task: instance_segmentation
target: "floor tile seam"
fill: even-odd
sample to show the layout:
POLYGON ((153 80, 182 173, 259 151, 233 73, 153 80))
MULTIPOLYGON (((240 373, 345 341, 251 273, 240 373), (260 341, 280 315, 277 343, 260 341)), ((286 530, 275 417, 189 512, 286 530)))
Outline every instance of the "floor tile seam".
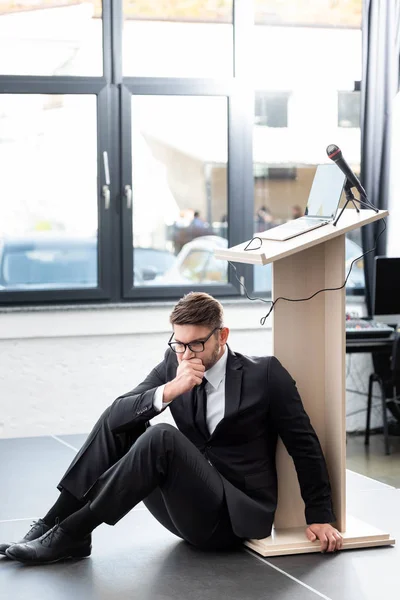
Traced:
POLYGON ((59 437, 57 435, 51 434, 50 437, 58 442, 63 445, 71 449, 76 452, 78 452, 78 448, 77 448, 73 446, 67 442, 63 440, 59 437))
POLYGON ((333 599, 325 595, 314 588, 303 582, 285 571, 274 565, 268 561, 263 557, 259 555, 253 551, 247 548, 244 548, 244 551, 255 558, 259 560, 268 566, 292 580, 296 583, 307 589, 315 594, 319 597, 325 600, 331 600, 333 599))

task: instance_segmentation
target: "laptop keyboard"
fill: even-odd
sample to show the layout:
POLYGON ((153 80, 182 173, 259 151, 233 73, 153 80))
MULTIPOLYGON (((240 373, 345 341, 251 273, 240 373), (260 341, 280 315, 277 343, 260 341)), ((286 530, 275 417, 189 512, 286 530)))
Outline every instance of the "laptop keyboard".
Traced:
POLYGON ((321 218, 313 218, 301 217, 301 218, 289 221, 285 223, 264 232, 259 233, 258 236, 266 239, 283 241, 291 238, 319 227, 329 222, 328 220, 321 218))
POLYGON ((324 219, 318 219, 306 218, 307 217, 287 222, 285 225, 289 226, 290 228, 301 229, 307 229, 311 226, 317 225, 328 222, 324 219))

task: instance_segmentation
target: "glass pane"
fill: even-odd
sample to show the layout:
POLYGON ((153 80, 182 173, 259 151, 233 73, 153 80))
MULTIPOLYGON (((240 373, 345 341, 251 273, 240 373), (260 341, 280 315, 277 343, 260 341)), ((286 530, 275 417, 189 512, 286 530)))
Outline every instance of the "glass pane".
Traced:
POLYGON ((100 0, 31 0, 2 0, 0 4, 0 75, 38 75, 101 76, 103 72, 102 57, 102 4, 100 0))
MULTIPOLYGON (((260 232, 303 215, 317 165, 330 162, 326 152, 327 145, 335 144, 340 147, 346 160, 357 174, 360 166, 360 134, 359 111, 360 94, 354 92, 354 82, 361 79, 361 16, 362 0, 337 0, 333 2, 290 0, 283 2, 271 0, 256 0, 256 20, 252 66, 255 92, 253 142, 254 172, 254 232, 260 232), (287 53, 287 47, 296 47, 296 53, 287 53), (274 61, 265 61, 265 56, 274 56, 274 61), (327 52, 328 48, 335 48, 335 52, 327 52)), ((253 268, 255 292, 271 292, 271 266, 257 267, 253 268)), ((346 268, 350 266, 351 260, 362 254, 360 234, 358 230, 349 234, 346 244, 346 268)), ((361 259, 353 266, 346 289, 360 289, 365 285, 361 259)))
POLYGON ((96 287, 98 279, 97 270, 97 130, 96 97, 87 95, 0 95, 0 162, 2 169, 0 208, 0 291, 35 289, 47 289, 96 287))
POLYGON ((123 0, 124 21, 123 42, 123 71, 125 76, 184 77, 207 77, 230 76, 233 72, 233 49, 232 0, 151 0, 123 0))
POLYGON ((134 285, 182 285, 227 283, 227 262, 214 259, 213 251, 217 247, 227 247, 228 228, 227 221, 227 99, 220 97, 138 96, 132 96, 132 142, 134 285))
POLYGON ((275 25, 282 24, 287 25, 327 27, 335 27, 361 28, 362 6, 362 0, 307 0, 307 3, 302 0, 255 0, 255 19, 257 24, 270 24, 275 25))

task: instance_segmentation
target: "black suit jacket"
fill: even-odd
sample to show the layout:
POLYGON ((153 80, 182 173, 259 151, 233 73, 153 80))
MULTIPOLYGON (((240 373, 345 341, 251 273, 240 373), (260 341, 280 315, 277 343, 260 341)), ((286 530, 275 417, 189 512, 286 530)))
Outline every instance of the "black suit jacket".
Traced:
MULTIPOLYGON (((225 415, 207 440, 201 433, 194 420, 191 392, 183 394, 170 403, 170 409, 179 429, 210 461, 223 477, 226 500, 233 529, 236 535, 243 538, 262 538, 270 535, 277 503, 277 477, 275 463, 275 454, 278 434, 294 461, 305 506, 306 523, 327 523, 335 520, 332 508, 331 492, 326 465, 317 436, 304 409, 294 381, 290 375, 275 357, 250 357, 232 352, 228 347, 225 390, 225 415)), ((147 422, 159 413, 153 408, 153 398, 157 388, 176 377, 177 362, 176 355, 168 348, 162 362, 155 367, 143 382, 131 391, 115 400, 111 407, 110 418, 111 429, 117 433, 147 422)))

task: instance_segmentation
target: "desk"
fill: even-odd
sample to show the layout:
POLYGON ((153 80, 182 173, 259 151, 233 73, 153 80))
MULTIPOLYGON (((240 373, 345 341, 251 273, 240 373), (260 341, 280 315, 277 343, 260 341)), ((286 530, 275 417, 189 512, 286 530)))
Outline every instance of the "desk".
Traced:
POLYGON ((364 338, 360 339, 354 338, 349 339, 346 335, 346 353, 362 353, 385 354, 390 355, 392 351, 394 336, 393 334, 387 337, 373 338, 364 338))
POLYGON ((377 338, 366 338, 360 339, 354 338, 348 339, 346 335, 346 354, 361 353, 372 353, 373 370, 381 376, 385 389, 387 407, 399 424, 400 422, 400 412, 397 404, 393 399, 395 394, 394 389, 394 384, 396 388, 396 394, 399 394, 400 386, 400 382, 393 383, 393 375, 391 369, 391 357, 393 349, 393 342, 395 338, 395 332, 389 336, 377 338))

